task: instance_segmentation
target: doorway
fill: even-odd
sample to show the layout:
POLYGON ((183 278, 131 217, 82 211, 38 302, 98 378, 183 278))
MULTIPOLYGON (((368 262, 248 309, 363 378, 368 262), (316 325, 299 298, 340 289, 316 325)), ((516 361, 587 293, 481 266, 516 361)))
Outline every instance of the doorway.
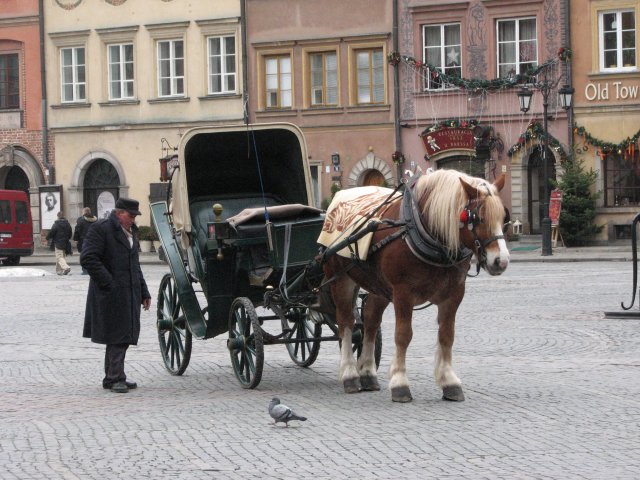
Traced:
MULTIPOLYGON (((531 234, 541 234, 541 221, 544 217, 544 197, 545 193, 544 176, 544 168, 543 148, 538 148, 529 156, 528 171, 528 218, 531 234)), ((547 168, 549 183, 548 193, 553 189, 551 181, 556 179, 555 168, 555 156, 547 149, 547 168)))
POLYGON ((104 218, 108 216, 111 211, 115 206, 115 202, 119 197, 120 178, 116 170, 111 163, 104 159, 96 159, 89 167, 86 172, 84 179, 83 202, 83 206, 91 208, 98 218, 104 218))
POLYGON ((370 170, 364 174, 362 185, 365 186, 386 186, 386 181, 384 175, 380 171, 376 170, 370 170))

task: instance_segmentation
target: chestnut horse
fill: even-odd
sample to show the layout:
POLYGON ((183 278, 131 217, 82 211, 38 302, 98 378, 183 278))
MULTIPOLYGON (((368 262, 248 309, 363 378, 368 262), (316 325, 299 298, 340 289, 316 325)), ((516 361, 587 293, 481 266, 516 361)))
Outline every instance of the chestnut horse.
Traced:
MULTIPOLYGON (((508 214, 498 194, 505 182, 504 174, 493 183, 452 170, 439 170, 414 179, 407 184, 403 195, 393 193, 390 189, 375 188, 387 201, 360 211, 366 222, 375 216, 379 221, 371 239, 365 260, 337 255, 325 255, 324 270, 336 309, 336 317, 341 346, 339 378, 348 394, 364 390, 379 390, 374 357, 374 341, 385 309, 392 301, 395 312, 395 354, 390 366, 389 385, 393 402, 408 402, 412 400, 405 364, 406 352, 412 338, 412 315, 414 307, 429 302, 437 306, 438 336, 434 373, 436 383, 442 388, 444 400, 464 401, 461 383, 452 366, 452 351, 456 313, 465 293, 465 283, 473 254, 477 259, 478 265, 492 275, 500 275, 509 265, 509 254, 503 233, 503 224, 508 214), (356 364, 351 346, 354 323, 354 306, 360 287, 369 293, 363 314, 364 337, 361 355, 356 364)), ((354 221, 349 213, 336 213, 340 210, 353 212, 355 208, 343 199, 348 194, 352 199, 358 188, 339 191, 329 207, 323 230, 342 229, 335 224, 338 218, 348 228, 353 228, 354 221)), ((361 187, 363 191, 372 192, 371 187, 361 187)))

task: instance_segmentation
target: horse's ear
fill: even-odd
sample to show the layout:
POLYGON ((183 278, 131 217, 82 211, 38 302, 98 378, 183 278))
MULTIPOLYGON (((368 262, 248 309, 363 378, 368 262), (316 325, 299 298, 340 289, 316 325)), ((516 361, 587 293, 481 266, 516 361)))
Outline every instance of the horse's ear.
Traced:
POLYGON ((496 180, 494 183, 494 186, 498 189, 496 190, 501 191, 503 188, 505 184, 506 180, 506 174, 504 173, 502 173, 496 180))
POLYGON ((472 200, 478 197, 478 191, 476 187, 471 185, 464 180, 463 178, 459 178, 463 188, 465 191, 467 195, 469 200, 472 200))

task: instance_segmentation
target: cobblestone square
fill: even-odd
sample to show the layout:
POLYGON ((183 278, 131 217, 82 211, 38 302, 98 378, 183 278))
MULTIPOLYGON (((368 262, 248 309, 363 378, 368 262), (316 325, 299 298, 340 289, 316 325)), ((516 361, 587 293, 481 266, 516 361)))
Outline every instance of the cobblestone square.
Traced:
POLYGON ((173 377, 165 369, 159 352, 155 324, 156 293, 166 265, 146 264, 142 267, 154 297, 151 312, 143 312, 140 344, 128 351, 126 367, 129 378, 138 382, 139 388, 121 396, 101 388, 103 347, 81 337, 88 276, 55 276, 52 265, 22 267, 44 270, 45 277, 1 277, 0 341, 0 479, 275 479, 332 478, 613 479, 636 479, 640 470, 640 320, 605 318, 604 311, 620 311, 620 302, 629 303, 631 294, 631 262, 600 262, 512 263, 504 275, 492 278, 485 273, 467 280, 467 293, 459 311, 453 362, 468 400, 462 403, 443 402, 432 375, 436 334, 435 307, 416 312, 407 362, 414 401, 409 404, 394 404, 386 387, 393 346, 393 309, 388 308, 383 323, 383 354, 379 372, 381 392, 346 395, 337 380, 338 344, 323 342, 317 362, 306 370, 295 366, 282 345, 266 346, 263 379, 257 390, 243 390, 236 381, 223 336, 194 342, 191 363, 183 377, 173 377), (274 426, 266 410, 273 395, 308 418, 308 422, 274 426))

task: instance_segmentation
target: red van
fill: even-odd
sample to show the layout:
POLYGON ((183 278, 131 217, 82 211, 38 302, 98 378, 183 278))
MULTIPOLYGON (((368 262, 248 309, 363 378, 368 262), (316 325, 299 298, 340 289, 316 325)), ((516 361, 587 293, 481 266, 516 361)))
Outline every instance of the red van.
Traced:
POLYGON ((4 265, 12 266, 19 264, 21 256, 28 256, 33 254, 34 249, 32 220, 29 202, 26 193, 22 191, 8 190, 0 190, 0 259, 4 265))

